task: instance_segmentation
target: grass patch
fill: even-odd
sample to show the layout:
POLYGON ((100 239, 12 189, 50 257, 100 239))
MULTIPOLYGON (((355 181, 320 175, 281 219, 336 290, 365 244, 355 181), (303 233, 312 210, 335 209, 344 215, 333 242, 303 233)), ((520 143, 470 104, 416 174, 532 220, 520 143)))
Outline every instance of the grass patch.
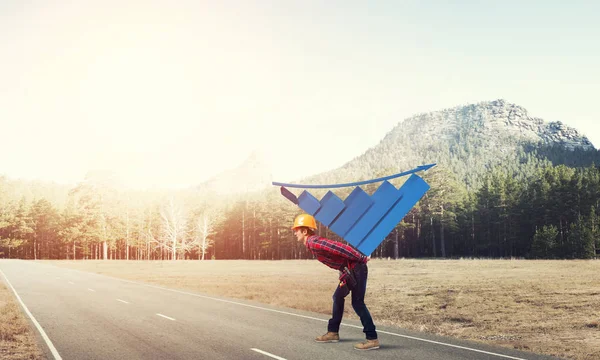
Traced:
POLYGON ((20 360, 24 359, 33 360, 43 359, 42 353, 39 348, 35 340, 33 332, 21 308, 18 304, 11 290, 5 286, 3 280, 0 280, 0 359, 7 360, 20 360))
MULTIPOLYGON (((600 355, 600 332, 598 321, 600 313, 597 276, 600 271, 600 261, 456 260, 395 260, 374 259, 369 262, 369 275, 367 295, 365 301, 377 325, 389 325, 571 359, 590 359, 600 355)), ((331 297, 337 285, 337 273, 314 260, 256 261, 231 260, 209 261, 52 261, 51 264, 179 289, 252 300, 274 305, 311 311, 329 315, 331 310, 331 297)), ((346 306, 346 317, 357 319, 350 306, 346 306)))

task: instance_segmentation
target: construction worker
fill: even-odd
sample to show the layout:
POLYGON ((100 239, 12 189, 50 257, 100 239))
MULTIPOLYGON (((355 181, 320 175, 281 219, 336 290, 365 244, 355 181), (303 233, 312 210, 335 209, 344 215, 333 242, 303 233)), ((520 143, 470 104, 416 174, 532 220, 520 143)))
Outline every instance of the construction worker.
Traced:
POLYGON ((366 341, 355 345, 354 348, 358 350, 370 350, 380 348, 375 326, 369 311, 364 302, 368 273, 367 263, 369 259, 348 245, 315 235, 317 228, 315 218, 308 214, 301 214, 295 218, 292 229, 298 240, 303 242, 309 251, 316 256, 317 260, 329 267, 340 272, 340 281, 333 295, 333 304, 332 317, 328 323, 327 333, 316 338, 316 342, 339 342, 339 329, 343 315, 346 296, 352 292, 352 307, 361 320, 366 337, 366 341), (346 267, 349 271, 344 271, 346 267))

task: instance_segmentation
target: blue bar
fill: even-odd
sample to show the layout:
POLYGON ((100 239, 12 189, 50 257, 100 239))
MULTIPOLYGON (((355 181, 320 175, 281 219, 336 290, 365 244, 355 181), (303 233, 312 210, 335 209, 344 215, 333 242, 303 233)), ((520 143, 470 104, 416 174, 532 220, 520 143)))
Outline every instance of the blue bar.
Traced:
POLYGON ((344 202, 346 206, 346 208, 331 225, 330 229, 341 237, 344 238, 346 234, 363 214, 370 208, 373 203, 373 201, 370 196, 359 187, 356 187, 344 202))
POLYGON ((313 216, 320 207, 320 204, 318 200, 311 194, 307 191, 305 189, 298 198, 298 203, 299 207, 307 213, 313 216))
POLYGON ((368 256, 380 245, 385 238, 406 215, 411 208, 420 200, 430 187, 423 179, 418 176, 413 174, 400 189, 402 196, 401 200, 396 204, 357 247, 359 251, 368 256))
POLYGON ((384 181, 372 196, 374 204, 360 219, 346 235, 344 239, 354 246, 357 247, 365 237, 380 221, 397 202, 400 199, 401 193, 396 187, 387 181, 384 181))
POLYGON ((298 205, 298 199, 294 194, 284 187, 281 187, 280 190, 281 194, 289 200, 295 204, 298 205))
POLYGON ((332 192, 328 191, 325 195, 320 202, 321 206, 315 215, 315 219, 322 223, 325 226, 329 226, 338 215, 344 210, 345 206, 344 202, 337 196, 332 192))

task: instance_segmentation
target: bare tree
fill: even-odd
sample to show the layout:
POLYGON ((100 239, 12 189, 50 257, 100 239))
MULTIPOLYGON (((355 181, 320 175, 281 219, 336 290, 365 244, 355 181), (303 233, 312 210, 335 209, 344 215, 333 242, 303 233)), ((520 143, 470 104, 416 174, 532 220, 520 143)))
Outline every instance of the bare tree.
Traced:
POLYGON ((199 259, 204 260, 206 252, 213 244, 214 240, 211 236, 215 234, 215 228, 217 223, 218 217, 216 212, 206 210, 208 211, 204 211, 196 221, 196 229, 197 235, 194 243, 198 245, 199 253, 198 255, 199 259))
POLYGON ((143 237, 145 242, 146 248, 146 258, 147 260, 151 260, 151 254, 153 254, 153 251, 157 249, 164 249, 165 244, 157 238, 155 237, 151 228, 144 230, 143 237))
POLYGON ((171 196, 166 204, 160 211, 162 222, 162 234, 160 242, 171 254, 171 260, 176 260, 179 248, 178 246, 182 244, 187 234, 186 227, 186 219, 182 207, 177 205, 171 196))

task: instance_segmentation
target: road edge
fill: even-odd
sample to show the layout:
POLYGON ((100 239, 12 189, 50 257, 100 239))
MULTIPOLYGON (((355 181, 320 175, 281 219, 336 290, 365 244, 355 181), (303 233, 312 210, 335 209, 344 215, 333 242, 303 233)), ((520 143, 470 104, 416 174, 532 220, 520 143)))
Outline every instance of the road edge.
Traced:
POLYGON ((62 358, 45 332, 41 326, 29 310, 20 297, 8 279, 4 272, 0 268, 0 273, 3 277, 5 282, 12 291, 19 303, 21 307, 25 312, 38 331, 39 335, 41 336, 51 353, 55 360, 62 360, 62 358))

